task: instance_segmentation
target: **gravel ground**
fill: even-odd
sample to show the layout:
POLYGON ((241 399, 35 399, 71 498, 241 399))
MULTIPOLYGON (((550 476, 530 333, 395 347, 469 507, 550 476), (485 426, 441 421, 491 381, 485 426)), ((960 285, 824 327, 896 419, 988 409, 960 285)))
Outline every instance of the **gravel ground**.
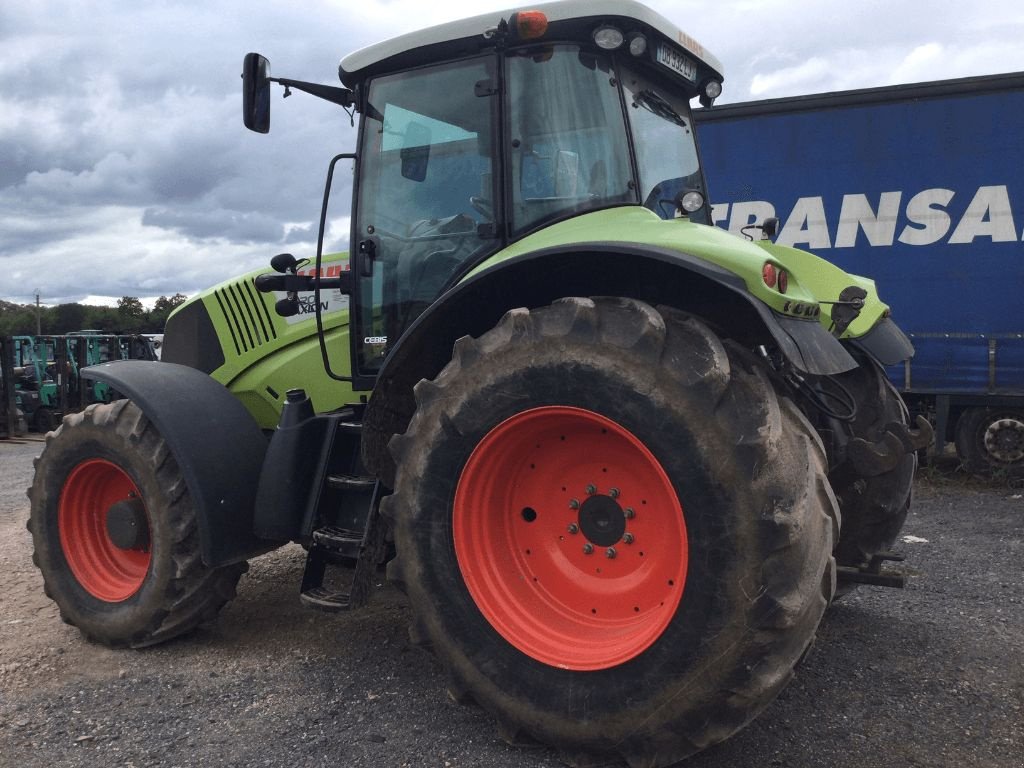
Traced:
MULTIPOLYGON (((296 593, 305 553, 295 546, 255 559, 234 600, 213 624, 170 644, 143 651, 112 651, 85 642, 75 629, 62 624, 31 563, 25 493, 41 442, 0 444, 0 766, 479 766, 521 768, 560 765, 552 751, 510 748, 498 739, 489 717, 478 708, 455 705, 444 693, 444 680, 431 656, 408 645, 406 599, 387 586, 379 585, 370 608, 351 614, 318 614, 300 606, 296 593)), ((832 606, 822 623, 816 645, 793 682, 757 721, 732 739, 685 762, 690 768, 792 766, 868 768, 895 766, 1018 768, 1024 766, 1024 507, 1020 490, 939 472, 928 472, 918 481, 916 501, 900 542, 910 579, 907 590, 862 588, 832 606)))

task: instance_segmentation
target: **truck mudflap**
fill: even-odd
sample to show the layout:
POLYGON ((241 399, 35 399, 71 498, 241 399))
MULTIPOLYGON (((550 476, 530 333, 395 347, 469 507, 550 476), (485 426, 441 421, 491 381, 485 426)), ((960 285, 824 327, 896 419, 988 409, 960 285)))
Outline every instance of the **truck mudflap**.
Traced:
POLYGON ((104 382, 135 403, 159 430, 181 469, 196 511, 202 558, 208 566, 217 567, 244 560, 274 548, 279 544, 259 539, 253 532, 253 518, 257 486, 268 441, 244 406, 222 385, 202 372, 186 366, 166 362, 121 360, 82 369, 82 378, 104 382))

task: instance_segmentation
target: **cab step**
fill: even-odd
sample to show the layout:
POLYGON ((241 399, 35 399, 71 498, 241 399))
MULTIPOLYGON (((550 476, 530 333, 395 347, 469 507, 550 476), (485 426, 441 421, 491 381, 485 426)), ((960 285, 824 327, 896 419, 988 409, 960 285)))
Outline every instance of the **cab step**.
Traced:
POLYGON ((359 549, 362 544, 364 536, 363 532, 354 531, 338 527, 329 526, 312 531, 312 546, 324 550, 325 554, 329 552, 337 556, 355 559, 359 554, 359 549))
POLYGON ((341 490, 350 490, 363 491, 372 490, 376 482, 375 478, 367 476, 340 474, 335 474, 327 476, 326 481, 329 487, 341 490))
POLYGON ((327 526, 314 530, 312 534, 300 591, 300 599, 308 607, 329 612, 349 610, 364 606, 368 601, 374 575, 385 554, 385 527, 378 510, 378 491, 375 487, 365 530, 361 532, 334 526, 327 526), (327 587, 324 583, 328 567, 354 567, 348 589, 327 587))

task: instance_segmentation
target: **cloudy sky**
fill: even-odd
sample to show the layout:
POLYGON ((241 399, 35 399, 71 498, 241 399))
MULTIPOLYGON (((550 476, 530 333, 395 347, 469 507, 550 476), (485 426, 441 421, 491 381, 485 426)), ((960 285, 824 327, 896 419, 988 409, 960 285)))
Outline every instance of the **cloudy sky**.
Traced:
MULTIPOLYGON (((272 61, 274 75, 334 84, 340 56, 360 47, 412 29, 510 5, 508 0, 325 0, 293 3, 212 1, 194 2, 34 0, 0 4, 0 299, 29 303, 37 291, 46 305, 77 300, 103 304, 102 297, 191 294, 238 273, 264 265, 278 251, 313 254, 326 164, 335 153, 354 150, 355 133, 341 109, 300 92, 284 103, 275 89, 272 133, 260 136, 242 128, 239 73, 244 52, 258 50, 272 61)), ((747 0, 741 1, 647 0, 648 4, 697 38, 724 63, 727 83, 720 103, 1024 70, 1024 5, 1016 0, 978 0, 972 3, 916 0, 747 0)), ((341 226, 331 245, 344 248, 348 237, 341 226)))

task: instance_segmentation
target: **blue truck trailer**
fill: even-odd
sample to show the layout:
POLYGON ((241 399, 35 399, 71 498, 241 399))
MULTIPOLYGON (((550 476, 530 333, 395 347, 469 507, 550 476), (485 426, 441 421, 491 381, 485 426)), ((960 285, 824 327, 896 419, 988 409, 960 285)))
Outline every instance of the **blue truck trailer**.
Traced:
POLYGON ((698 111, 695 116, 703 163, 711 186, 715 223, 738 235, 762 233, 748 226, 777 217, 776 242, 810 250, 848 270, 874 279, 897 320, 911 337, 917 352, 912 359, 887 371, 912 412, 927 414, 936 427, 936 451, 952 441, 962 462, 970 471, 1000 470, 1017 474, 1024 468, 1024 72, 731 104, 698 111))

